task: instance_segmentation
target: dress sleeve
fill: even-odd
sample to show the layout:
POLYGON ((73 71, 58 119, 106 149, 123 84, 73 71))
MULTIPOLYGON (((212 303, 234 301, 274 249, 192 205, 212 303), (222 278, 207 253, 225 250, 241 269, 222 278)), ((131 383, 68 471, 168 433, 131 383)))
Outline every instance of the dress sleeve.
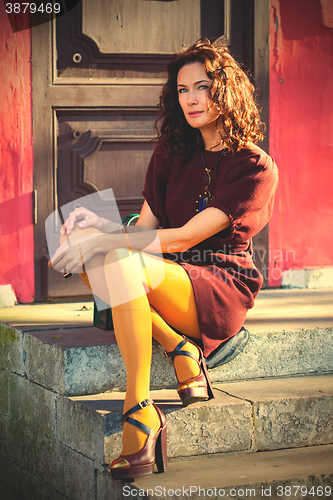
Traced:
POLYGON ((241 243, 251 238, 259 232, 268 222, 271 218, 275 194, 278 183, 278 171, 274 160, 263 152, 259 153, 248 150, 242 153, 241 158, 236 159, 236 153, 225 181, 221 187, 217 190, 208 206, 219 208, 228 216, 231 222, 231 226, 225 239, 234 241, 232 243, 241 243))
POLYGON ((167 184, 171 169, 172 164, 172 160, 167 154, 163 147, 163 141, 161 138, 157 144, 152 156, 147 170, 144 188, 142 193, 153 213, 160 223, 165 228, 170 226, 170 225, 165 212, 165 205, 167 184))

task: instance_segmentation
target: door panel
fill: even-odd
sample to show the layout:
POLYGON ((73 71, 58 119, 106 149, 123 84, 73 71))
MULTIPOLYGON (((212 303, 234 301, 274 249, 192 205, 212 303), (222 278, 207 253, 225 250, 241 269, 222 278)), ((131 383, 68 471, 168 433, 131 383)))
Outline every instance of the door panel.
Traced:
POLYGON ((200 0, 95 0, 83 0, 67 15, 59 18, 56 25, 58 57, 56 74, 58 78, 75 80, 87 78, 90 84, 97 84, 99 80, 107 78, 118 78, 123 85, 124 79, 143 78, 160 78, 165 76, 166 64, 172 53, 192 43, 200 37, 200 0))
POLYGON ((187 46, 200 37, 200 0, 181 0, 168 2, 140 0, 116 0, 110 5, 110 0, 101 0, 95 4, 88 0, 82 0, 82 34, 93 40, 101 54, 152 54, 156 57, 165 54, 169 55, 177 51, 183 46, 187 46))
POLYGON ((144 199, 141 193, 143 188, 143 180, 154 146, 153 124, 157 117, 156 112, 144 109, 128 110, 117 109, 107 110, 61 110, 57 111, 58 137, 58 157, 57 194, 59 207, 82 196, 111 187, 114 192, 122 218, 130 212, 138 212, 141 208, 144 199))
MULTIPOLYGON (((42 26, 37 26, 32 30, 33 52, 35 174, 34 184, 38 195, 38 217, 35 233, 36 300, 48 300, 83 296, 88 291, 77 275, 68 280, 47 267, 48 258, 45 238, 44 221, 55 209, 75 200, 80 205, 80 197, 109 188, 113 189, 121 216, 140 211, 143 201, 142 192, 146 170, 154 147, 154 122, 158 116, 156 105, 166 74, 166 66, 172 53, 192 43, 201 36, 220 38, 237 58, 250 66, 253 62, 249 46, 253 47, 253 17, 247 15, 253 8, 253 0, 132 0, 83 0, 68 13, 42 26)), ((54 227, 55 238, 60 228, 54 227)))

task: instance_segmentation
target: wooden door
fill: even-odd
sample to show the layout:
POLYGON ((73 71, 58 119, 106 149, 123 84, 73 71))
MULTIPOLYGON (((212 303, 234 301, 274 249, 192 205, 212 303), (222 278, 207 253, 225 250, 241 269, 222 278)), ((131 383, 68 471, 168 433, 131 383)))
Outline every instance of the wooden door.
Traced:
MULTIPOLYGON (((196 41, 199 37, 222 38, 236 56, 253 70, 253 0, 133 0, 82 0, 69 13, 42 25, 34 27, 32 31, 33 53, 34 153, 34 184, 36 205, 35 240, 36 300, 57 300, 87 296, 87 289, 77 275, 67 280, 47 267, 48 256, 44 226, 46 218, 60 207, 71 202, 76 206, 82 205, 80 197, 109 188, 113 189, 121 216, 140 210, 143 202, 142 191, 146 169, 154 147, 154 122, 158 116, 156 106, 159 94, 166 75, 166 66, 172 53, 196 41)), ((59 233, 59 223, 54 223, 54 236, 59 233)))

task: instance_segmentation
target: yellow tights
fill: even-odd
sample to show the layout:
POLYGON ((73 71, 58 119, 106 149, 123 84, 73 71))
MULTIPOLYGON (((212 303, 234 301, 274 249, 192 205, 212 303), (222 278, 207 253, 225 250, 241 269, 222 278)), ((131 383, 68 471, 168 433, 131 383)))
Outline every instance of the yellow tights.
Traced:
MULTIPOLYGON (((201 339, 194 296, 190 279, 182 266, 167 260, 151 255, 123 249, 110 251, 107 255, 97 254, 85 264, 85 272, 79 275, 95 295, 111 305, 116 339, 126 367, 127 381, 124 412, 135 406, 138 402, 149 398, 150 374, 153 336, 167 351, 172 351, 182 339, 169 325, 189 336, 201 339), (140 258, 144 260, 145 271, 140 263, 140 258), (158 284, 154 283, 154 276, 158 276, 158 284)), ((122 454, 132 454, 143 448, 147 435, 129 423, 125 423, 123 429, 123 445, 122 454)), ((184 381, 199 374, 198 364, 192 358, 180 356, 175 358, 174 363, 179 381, 184 381)), ((149 426, 156 432, 161 424, 153 405, 135 412, 134 418, 149 426)), ((75 228, 69 238, 100 231, 92 228, 82 229, 75 228)), ((190 351, 198 357, 198 349, 188 342, 182 349, 190 351)), ((60 244, 67 238, 62 236, 60 244)))

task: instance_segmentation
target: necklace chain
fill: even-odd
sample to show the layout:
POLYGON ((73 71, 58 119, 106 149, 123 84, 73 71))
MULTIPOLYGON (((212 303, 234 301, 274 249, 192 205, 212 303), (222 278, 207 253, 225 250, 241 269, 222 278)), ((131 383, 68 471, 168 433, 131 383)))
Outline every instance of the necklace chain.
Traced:
POLYGON ((201 150, 201 155, 204 168, 206 172, 207 178, 206 182, 204 182, 205 187, 204 188, 204 193, 200 194, 196 202, 197 206, 196 208, 196 212, 200 212, 205 208, 207 204, 212 198, 212 194, 208 191, 208 187, 210 186, 211 181, 211 177, 210 173, 218 166, 222 157, 226 152, 228 150, 224 149, 221 151, 215 164, 211 169, 208 169, 205 162, 203 152, 203 150, 201 150))
POLYGON ((203 165, 207 173, 208 171, 208 173, 212 172, 219 163, 223 155, 225 154, 226 150, 227 149, 222 149, 218 157, 217 161, 214 166, 210 169, 209 170, 206 166, 206 164, 204 159, 203 150, 201 150, 201 154, 203 165))

